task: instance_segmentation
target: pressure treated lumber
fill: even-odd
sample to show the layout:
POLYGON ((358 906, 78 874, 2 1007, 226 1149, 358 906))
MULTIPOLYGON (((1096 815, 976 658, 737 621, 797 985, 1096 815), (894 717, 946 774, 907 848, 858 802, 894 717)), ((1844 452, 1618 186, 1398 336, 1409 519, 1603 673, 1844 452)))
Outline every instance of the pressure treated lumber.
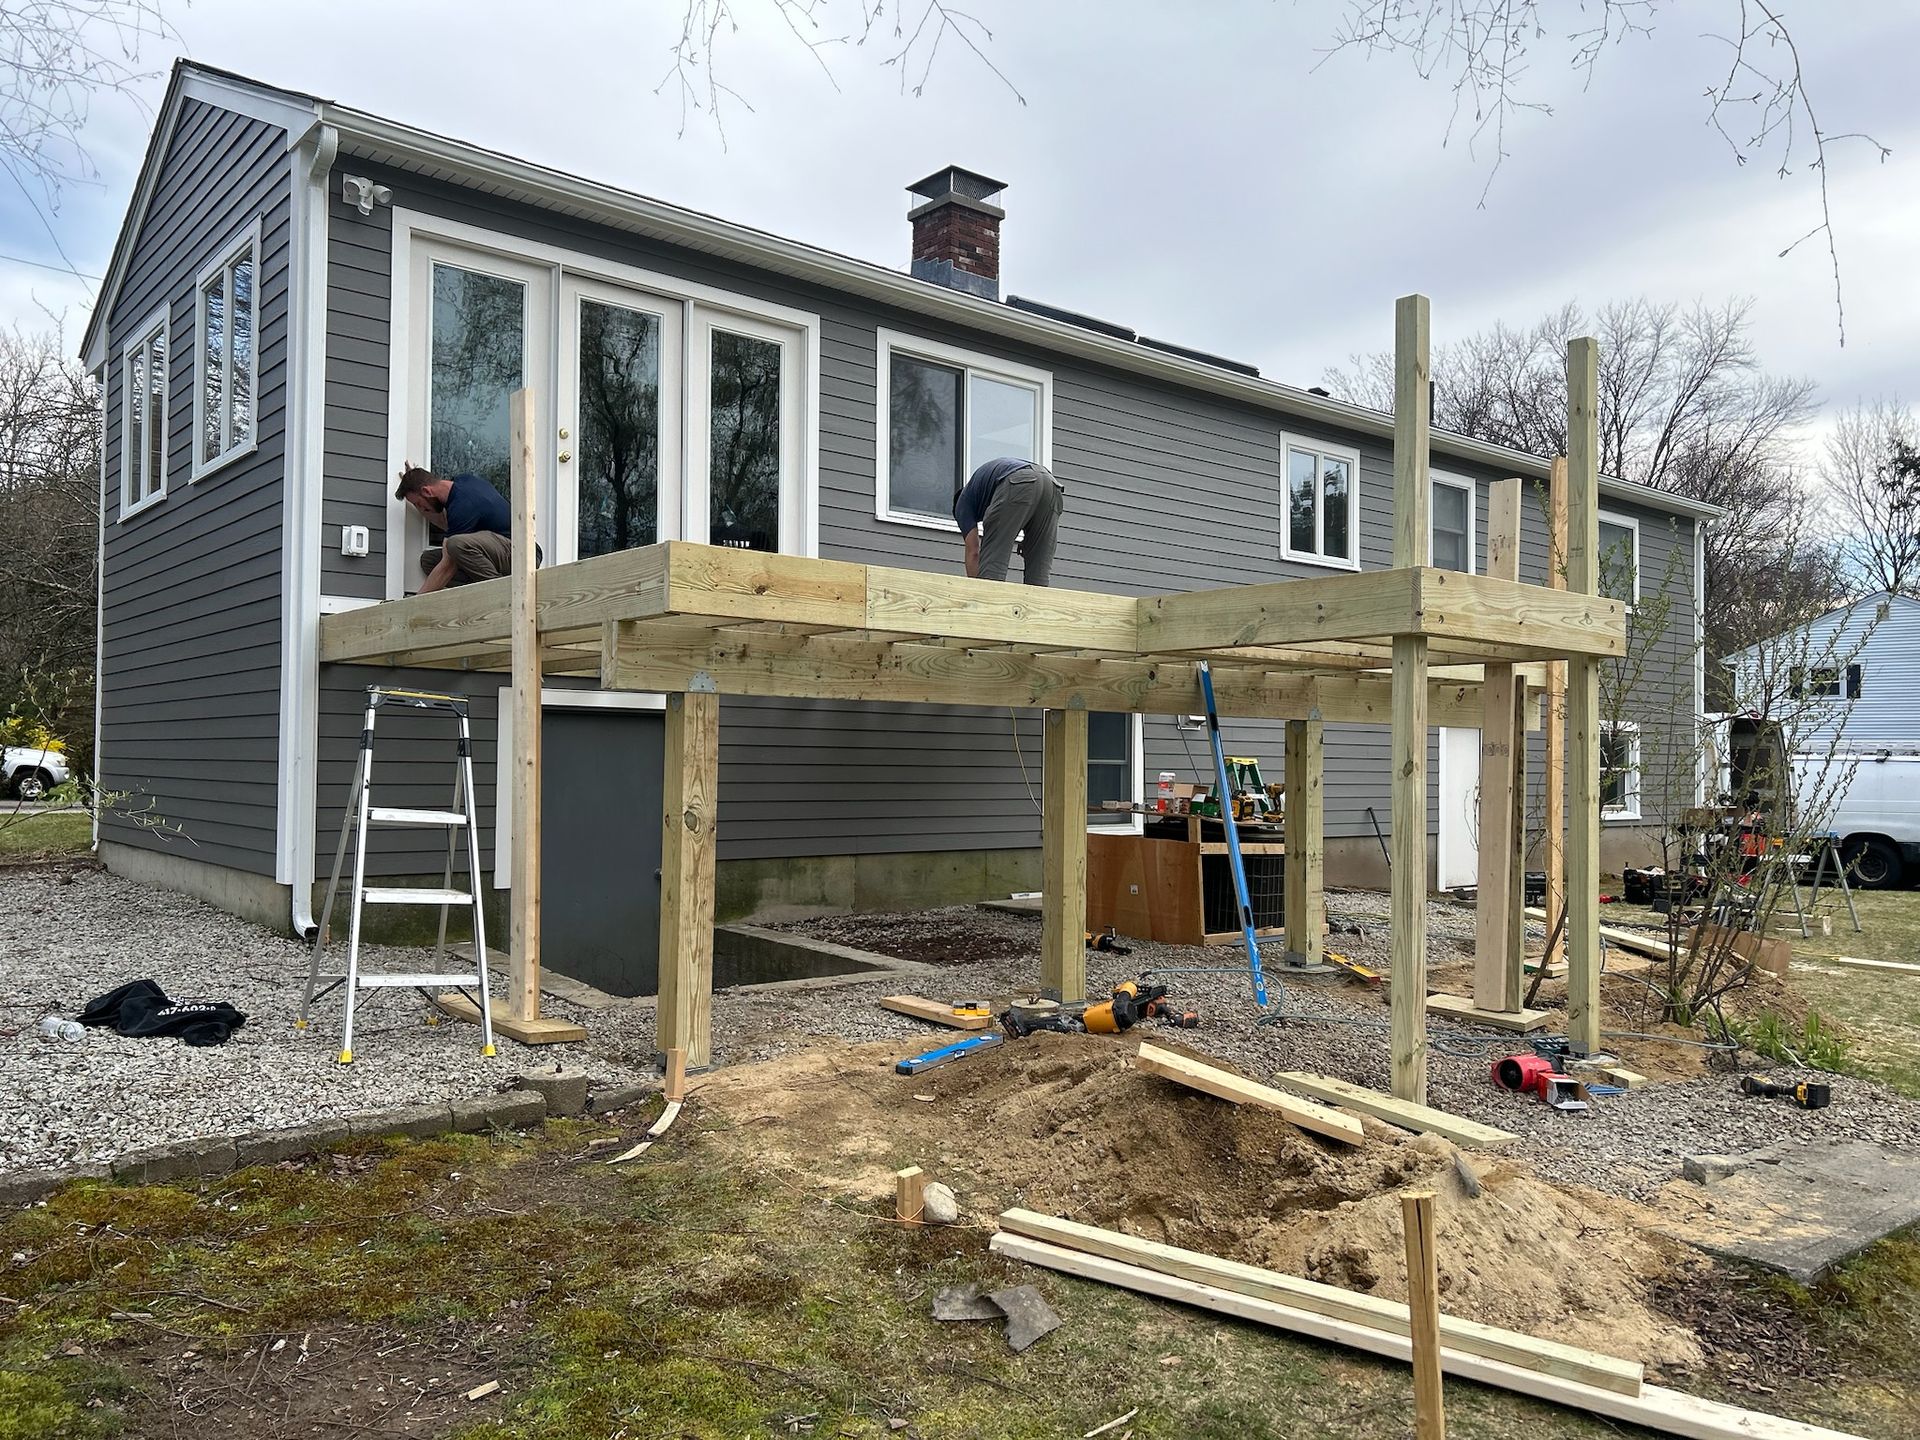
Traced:
POLYGON ((1426 1098, 1427 1070, 1426 1037, 1428 840, 1426 798, 1428 720, 1425 702, 1426 639, 1405 635, 1394 640, 1394 710, 1391 741, 1390 1009, 1391 1088, 1397 1098, 1423 1104, 1426 1098))
POLYGON ((510 396, 511 486, 513 500, 511 649, 512 657, 513 752, 510 758, 514 832, 510 869, 511 950, 508 995, 509 1018, 524 1023, 539 1017, 541 906, 541 680, 536 589, 536 469, 533 453, 533 395, 523 387, 510 396))
POLYGON ((991 1016, 977 1016, 956 1014, 952 1006, 917 996, 895 995, 880 998, 877 1002, 882 1008, 928 1022, 964 1031, 984 1030, 993 1023, 991 1016))
POLYGON ((1863 958, 1832 956, 1809 957, 1809 964, 1828 965, 1844 968, 1877 970, 1913 974, 1920 974, 1920 965, 1863 958))
POLYGON ((1325 912, 1323 881, 1324 837, 1324 724, 1317 718, 1287 721, 1285 736, 1284 803, 1285 841, 1283 899, 1287 950, 1296 963, 1315 966, 1323 961, 1325 912))
POLYGON ((1086 999, 1086 898, 1087 862, 1088 714, 1087 710, 1047 710, 1044 720, 1042 847, 1042 909, 1041 986, 1044 996, 1065 1003, 1077 1003, 1086 999))
MULTIPOLYGON (((1645 1384, 1638 1395, 1629 1395, 1443 1347, 1441 1368, 1446 1373, 1690 1440, 1863 1440, 1858 1437, 1645 1384)), ((1410 1346, 1407 1337, 1127 1264, 1018 1236, 996 1234, 990 1248, 1006 1257, 1332 1342, 1400 1361, 1409 1360, 1410 1346)))
POLYGON ((1430 302, 1425 295, 1411 294, 1397 300, 1395 314, 1393 545, 1393 565, 1400 571, 1425 564, 1430 547, 1430 443, 1431 367, 1430 302))
MULTIPOLYGON (((1643 933, 1610 926, 1602 925, 1597 927, 1596 934, 1610 944, 1635 951, 1650 958, 1663 961, 1671 959, 1668 941, 1664 935, 1643 933)), ((1549 912, 1529 906, 1525 912, 1526 917, 1545 924, 1549 912)), ((1617 964, 1609 970, 1618 970, 1617 964)))
POLYGON ((1331 1109, 1309 1103, 1228 1071, 1143 1042, 1136 1058, 1141 1070, 1237 1104, 1250 1104, 1275 1111, 1295 1126, 1350 1144, 1359 1144, 1365 1136, 1360 1121, 1331 1109))
POLYGON ((1438 1299, 1438 1270, 1435 1246, 1432 1192, 1411 1192, 1401 1195, 1408 1294, 1410 1359, 1414 1374, 1416 1440, 1444 1440, 1445 1430, 1440 1354, 1441 1346, 1438 1299))
MULTIPOLYGON (((546 1015, 523 1019, 497 1012, 493 1016, 493 1030, 525 1046, 581 1042, 589 1038, 586 1029, 578 1023, 546 1015)), ((438 1010, 451 1019, 477 1025, 481 1019, 478 1007, 467 995, 456 991, 434 996, 433 1003, 438 1010)))
MULTIPOLYGON (((1600 1048, 1599 954, 1598 915, 1600 822, 1599 750, 1601 725, 1597 662, 1584 654, 1567 660, 1567 762, 1569 777, 1567 856, 1568 923, 1567 1038, 1576 1054, 1592 1053, 1600 1048)), ((1567 588, 1576 595, 1597 595, 1599 587, 1598 524, 1598 455, 1597 343, 1589 336, 1568 341, 1568 509, 1567 588)))
MULTIPOLYGON (((1395 1334, 1406 1335, 1410 1325, 1408 1304, 1016 1207, 1001 1214, 997 1222, 1001 1233, 1134 1265, 1167 1275, 1395 1334)), ((1443 1314, 1438 1322, 1444 1347, 1631 1395, 1641 1390, 1644 1367, 1638 1362, 1443 1314)))
MULTIPOLYGON (((1524 702, 1524 681, 1517 681, 1511 662, 1488 662, 1482 685, 1484 720, 1480 731, 1476 916, 1473 1004, 1484 1012, 1517 1012, 1521 1007, 1524 979, 1524 928, 1520 912, 1523 903, 1525 776, 1524 728, 1517 711, 1524 702)), ((1511 478, 1492 483, 1489 489, 1486 574, 1512 582, 1518 579, 1522 480, 1511 478)))
POLYGON ((902 1221, 918 1223, 924 1214, 926 1177, 921 1167, 913 1166, 896 1171, 896 1218, 902 1221))
POLYGON ((1268 1082, 1276 1088, 1361 1113, 1411 1131, 1435 1134, 1466 1148, 1485 1148, 1503 1144, 1518 1138, 1511 1133, 1420 1104, 1408 1102, 1331 1077, 1305 1072, 1278 1072, 1268 1082))
MULTIPOLYGON (((1561 916, 1565 903, 1565 724, 1567 671, 1563 659, 1547 662, 1545 705, 1542 720, 1545 733, 1544 834, 1545 899, 1548 916, 1561 916)), ((1561 591, 1566 585, 1565 562, 1568 526, 1566 457, 1560 455, 1551 461, 1548 497, 1548 586, 1561 591)), ((1564 925, 1556 931, 1549 919, 1550 938, 1542 963, 1551 966, 1563 961, 1565 952, 1564 925)))
MULTIPOLYGON (((688 1069, 701 1069, 710 1064, 719 736, 719 700, 716 694, 696 692, 667 694, 665 702, 660 928, 656 1045, 665 1053, 682 1049, 688 1069)), ((649 877, 635 876, 636 885, 649 877)))

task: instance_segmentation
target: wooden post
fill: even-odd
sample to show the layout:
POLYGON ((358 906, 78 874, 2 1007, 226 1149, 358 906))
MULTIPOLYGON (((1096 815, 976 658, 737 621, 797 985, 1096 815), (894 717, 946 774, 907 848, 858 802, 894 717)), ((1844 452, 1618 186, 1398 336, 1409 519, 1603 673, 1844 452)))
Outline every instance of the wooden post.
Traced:
MULTIPOLYGON (((1426 807, 1427 743, 1427 639, 1417 635, 1398 635, 1392 641, 1392 763, 1390 923, 1391 965, 1391 1071, 1394 1096, 1419 1103, 1426 1100, 1426 1008, 1428 843, 1426 807)), ((1426 564, 1429 548, 1430 315, 1427 297, 1412 294, 1396 302, 1394 476, 1394 566, 1402 568, 1426 564)))
POLYGON ((667 1050, 665 1059, 663 1081, 663 1096, 668 1101, 684 1101, 687 1093, 686 1058, 684 1050, 676 1046, 667 1050))
MULTIPOLYGON (((1566 894, 1565 865, 1565 733, 1567 670, 1565 660, 1548 661, 1545 709, 1544 844, 1543 862, 1546 876, 1545 908, 1551 939, 1541 964, 1552 965, 1565 954, 1565 926, 1553 934, 1554 922, 1563 912, 1566 894)), ((1548 587, 1565 590, 1568 525, 1566 457, 1555 457, 1550 472, 1548 504, 1549 556, 1548 587)))
POLYGON ((924 1212, 924 1193, 927 1182, 922 1167, 912 1166, 896 1172, 896 1219, 907 1222, 920 1222, 924 1212))
MULTIPOLYGON (((1476 1009, 1501 1013, 1517 1012, 1522 1004, 1524 917, 1515 897, 1514 879, 1524 882, 1523 831, 1516 826, 1516 811, 1524 806, 1524 722, 1516 724, 1516 684, 1513 664, 1490 662, 1484 666, 1479 789, 1476 924, 1473 998, 1476 1009)), ((1512 478, 1495 482, 1489 490, 1487 575, 1493 579, 1518 580, 1522 481, 1512 478)))
MULTIPOLYGON (((1568 1039, 1574 1052, 1585 1055, 1600 1048, 1598 899, 1600 821, 1598 660, 1578 656, 1567 661, 1567 763, 1569 774, 1567 857, 1568 1039)), ((1567 352, 1568 393, 1567 588, 1575 594, 1597 595, 1599 586, 1598 514, 1597 342, 1589 336, 1570 340, 1567 352)))
POLYGON ((511 599, 511 636, 514 752, 512 758, 513 840, 510 869, 511 898, 509 1010, 512 1021, 529 1022, 539 1019, 540 962, 541 790, 541 675, 537 627, 535 499, 537 473, 533 453, 533 394, 521 387, 510 398, 510 464, 513 516, 511 599))
POLYGON ((711 1012, 719 735, 719 697, 710 691, 666 695, 663 825, 661 855, 660 932, 656 1046, 664 1055, 683 1050, 685 1068, 699 1069, 711 1064, 711 1012))
POLYGON ((1414 1378, 1416 1440, 1444 1440, 1445 1431, 1439 1325, 1437 1256, 1434 1245, 1433 1192, 1410 1192, 1402 1195, 1412 1365, 1414 1378))
POLYGON ((1083 709, 1045 711, 1044 721, 1042 866, 1042 988, 1044 995, 1068 1004, 1086 999, 1085 923, 1086 919, 1088 712, 1083 709))
POLYGON ((1285 735, 1285 818, 1284 893, 1286 941, 1290 959, 1303 966, 1323 963, 1325 910, 1323 885, 1324 827, 1323 775, 1324 763, 1324 725, 1320 719, 1288 720, 1285 735))

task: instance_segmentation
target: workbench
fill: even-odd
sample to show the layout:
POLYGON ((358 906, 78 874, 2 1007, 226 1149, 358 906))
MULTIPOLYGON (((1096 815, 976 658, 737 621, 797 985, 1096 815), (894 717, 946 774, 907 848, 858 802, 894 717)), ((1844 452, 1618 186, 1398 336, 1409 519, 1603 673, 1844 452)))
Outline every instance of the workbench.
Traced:
MULTIPOLYGON (((1201 945, 1240 943, 1243 939, 1232 889, 1229 849, 1220 820, 1195 814, 1161 815, 1148 812, 1141 833, 1101 834, 1096 827, 1088 836, 1087 925, 1096 931, 1111 926, 1121 934, 1168 944, 1201 945)), ((1257 937, 1283 934, 1283 829, 1276 825, 1241 823, 1237 827, 1255 913, 1257 937)))

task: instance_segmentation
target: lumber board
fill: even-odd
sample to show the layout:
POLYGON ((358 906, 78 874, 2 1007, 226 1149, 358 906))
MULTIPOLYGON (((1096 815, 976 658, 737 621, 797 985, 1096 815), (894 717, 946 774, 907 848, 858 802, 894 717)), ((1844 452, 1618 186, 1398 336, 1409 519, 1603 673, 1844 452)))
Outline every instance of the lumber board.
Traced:
POLYGON ((1353 1117, 1300 1099, 1223 1069, 1142 1042, 1136 1060, 1142 1070, 1236 1104, 1250 1104, 1275 1111, 1295 1126, 1350 1144, 1359 1144, 1365 1136, 1361 1123, 1353 1117))
POLYGON ((1047 643, 1131 653, 1138 649, 1139 607, 1135 597, 977 579, 870 565, 866 569, 866 622, 869 628, 899 630, 982 641, 1047 643))
POLYGON ((1415 572, 1411 569, 1364 572, 1325 578, 1264 583, 1143 598, 1140 602, 1140 649, 1144 651, 1208 650, 1248 646, 1310 646, 1321 642, 1385 638, 1417 629, 1415 572))
MULTIPOLYGON (((999 1232, 1152 1270, 1156 1272, 1399 1335, 1408 1334, 1410 1308, 1404 1303, 1017 1207, 998 1216, 999 1232)), ((1442 1343, 1449 1348, 1630 1395, 1638 1392, 1644 1380, 1641 1363, 1467 1319, 1440 1315, 1442 1343)))
POLYGON ((1573 654, 1615 659, 1625 654, 1626 608, 1621 602, 1606 597, 1554 591, 1538 585, 1423 567, 1415 572, 1418 630, 1444 649, 1479 640, 1498 650, 1502 659, 1549 659, 1573 654))
MULTIPOLYGON (((1485 668, 1482 690, 1484 714, 1479 751, 1477 883, 1473 1002, 1484 1011, 1519 1011, 1523 995, 1523 928, 1518 910, 1523 901, 1515 882, 1524 876, 1524 740, 1516 709, 1525 703, 1511 663, 1489 663, 1485 668)), ((1518 576, 1522 481, 1511 478, 1492 483, 1489 490, 1486 572, 1495 579, 1516 580, 1518 576)))
POLYGON ((1435 1134, 1465 1148, 1488 1148, 1510 1142, 1518 1138, 1511 1133, 1420 1104, 1416 1104, 1334 1078, 1309 1072, 1278 1072, 1269 1081, 1275 1087, 1355 1111, 1411 1131, 1435 1134))
MULTIPOLYGON (((1668 960, 1670 953, 1665 937, 1600 924, 1595 932, 1611 944, 1635 951, 1656 960, 1668 960)), ((1545 924, 1547 912, 1535 907, 1528 907, 1525 911, 1526 917, 1545 924)))
POLYGON ((542 728, 541 659, 538 629, 535 496, 537 471, 533 451, 534 402, 531 390, 520 388, 510 398, 512 520, 511 633, 513 752, 509 758, 513 808, 513 841, 510 868, 510 945, 508 1004, 510 1018, 524 1024, 539 1018, 541 914, 542 779, 541 770, 542 728))
MULTIPOLYGON (((1587 656, 1568 658, 1566 761, 1569 774, 1567 854, 1567 1037, 1576 1054, 1592 1053, 1600 1048, 1599 952, 1600 788, 1599 778, 1600 710, 1597 663, 1587 656)), ((1590 337, 1576 337, 1567 344, 1568 423, 1568 487, 1567 590, 1574 595, 1596 596, 1599 588, 1598 533, 1598 487, 1599 467, 1597 343, 1590 337)))
POLYGON ((1318 719, 1288 721, 1285 733, 1285 827, 1283 903, 1288 952, 1300 957, 1299 963, 1314 965, 1323 962, 1325 911, 1323 879, 1324 841, 1324 724, 1318 719))
POLYGON ((928 1022, 964 1031, 973 1031, 988 1028, 993 1022, 991 1016, 971 1016, 955 1014, 951 1006, 922 997, 909 995, 895 995, 880 998, 877 1002, 882 1008, 928 1022))
MULTIPOLYGON (((587 1030, 576 1022, 541 1015, 525 1019, 497 1013, 493 1017, 494 1032, 528 1046, 580 1042, 588 1038, 587 1030)), ((450 1018, 467 1023, 478 1024, 481 1019, 477 1005, 461 992, 449 992, 435 996, 434 1006, 450 1018)))
POLYGON ((1426 563, 1430 548, 1430 487, 1431 337, 1430 302, 1425 295, 1412 294, 1398 298, 1395 309, 1393 469, 1393 566, 1402 571, 1426 563))
POLYGON ((1416 1440, 1445 1440, 1444 1406, 1440 1355, 1441 1343, 1438 1300, 1439 1277, 1434 1235, 1433 1192, 1406 1192, 1401 1196, 1408 1293, 1410 1360, 1414 1373, 1416 1440))
POLYGON ((1843 968, 1875 970, 1912 974, 1920 974, 1920 964, 1876 960, 1865 958, 1833 956, 1829 957, 1809 957, 1811 963, 1819 965, 1829 965, 1843 968))
POLYGON ((1082 709, 1045 711, 1043 760, 1041 989, 1047 997, 1067 1004, 1085 1001, 1086 991, 1088 712, 1082 709))
MULTIPOLYGON (((1545 731, 1544 830, 1544 865, 1546 876, 1546 910, 1558 916, 1565 906, 1565 727, 1566 665, 1562 659, 1548 663, 1543 727, 1545 731)), ((1564 455, 1551 461, 1548 500, 1548 584, 1551 589, 1564 589, 1567 530, 1567 465, 1564 455)), ((1552 936, 1543 961, 1550 967, 1565 958, 1565 930, 1552 936)))
POLYGON ((918 1223, 924 1215, 926 1176, 921 1167, 911 1165, 896 1172, 896 1218, 902 1221, 918 1223))
POLYGON ((1477 1005, 1471 998, 1436 992, 1427 997, 1426 1008, 1428 1013, 1445 1015, 1450 1018, 1519 1034, 1547 1027, 1554 1018, 1552 1012, 1519 1007, 1509 1010, 1490 1010, 1477 1005))
POLYGON ((719 736, 719 699, 714 693, 668 693, 665 708, 659 964, 656 1043, 663 1053, 682 1049, 686 1067, 699 1070, 710 1063, 719 736))
MULTIPOLYGON (((1638 1395, 1628 1395, 1442 1346, 1441 1363, 1445 1373, 1690 1440, 1863 1440, 1856 1436, 1643 1384, 1638 1395)), ((999 1234, 990 1243, 994 1252, 1028 1263, 1339 1344, 1403 1362, 1410 1358, 1410 1344, 1407 1337, 1132 1265, 1014 1235, 999 1234)))
POLYGON ((1424 1104, 1427 1084, 1426 1031, 1428 837, 1426 798, 1428 722, 1425 680, 1427 640, 1418 636, 1403 636, 1394 641, 1394 707, 1391 737, 1390 1012, 1390 1059, 1393 1094, 1401 1099, 1424 1104))

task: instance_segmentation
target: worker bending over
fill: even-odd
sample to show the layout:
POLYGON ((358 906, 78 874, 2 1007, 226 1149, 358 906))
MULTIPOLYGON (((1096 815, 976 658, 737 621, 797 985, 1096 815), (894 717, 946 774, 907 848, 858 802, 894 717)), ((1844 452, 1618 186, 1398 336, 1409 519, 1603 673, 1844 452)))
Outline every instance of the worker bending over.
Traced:
POLYGON ((421 564, 425 577, 421 593, 507 575, 512 569, 511 513, 506 501, 486 479, 467 472, 447 479, 421 467, 408 466, 402 471, 395 494, 423 516, 430 528, 444 532, 444 543, 422 551, 421 564))
POLYGON ((1023 578, 1025 584, 1047 586, 1057 541, 1058 522, 1064 501, 1064 487, 1046 467, 1026 460, 1008 457, 988 461, 977 467, 955 500, 953 513, 965 543, 966 572, 970 577, 1005 581, 1017 539, 1024 529, 1023 578))

